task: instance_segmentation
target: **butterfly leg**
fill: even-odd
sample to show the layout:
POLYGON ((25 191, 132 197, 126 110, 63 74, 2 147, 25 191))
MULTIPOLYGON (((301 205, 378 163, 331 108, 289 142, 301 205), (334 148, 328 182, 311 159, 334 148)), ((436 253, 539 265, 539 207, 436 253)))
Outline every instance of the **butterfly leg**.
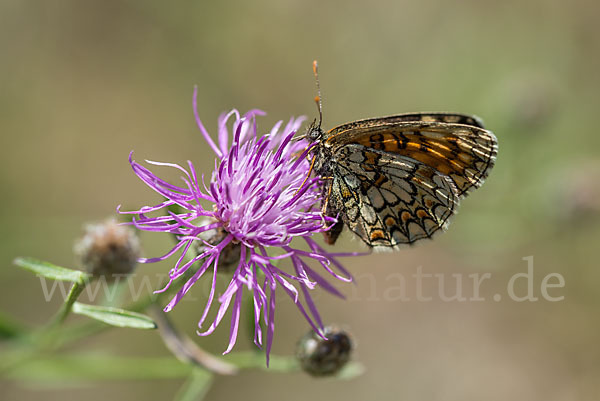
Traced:
POLYGON ((322 213, 324 216, 337 218, 339 220, 329 227, 327 231, 323 232, 324 239, 326 243, 330 245, 334 245, 337 239, 341 233, 344 227, 344 223, 340 217, 338 209, 335 207, 336 199, 332 200, 331 196, 332 190, 332 183, 333 177, 322 177, 323 180, 328 180, 329 182, 327 186, 323 188, 324 195, 323 199, 324 199, 322 207, 322 213))

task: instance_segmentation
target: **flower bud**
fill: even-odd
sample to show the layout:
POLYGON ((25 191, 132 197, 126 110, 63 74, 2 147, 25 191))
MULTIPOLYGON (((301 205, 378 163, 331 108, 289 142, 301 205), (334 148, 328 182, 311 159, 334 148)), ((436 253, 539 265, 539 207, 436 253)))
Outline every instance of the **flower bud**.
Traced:
POLYGON ((86 271, 97 277, 103 276, 107 279, 114 279, 115 276, 128 274, 132 273, 137 263, 137 260, 140 255, 140 245, 139 240, 132 230, 127 227, 120 225, 112 218, 102 223, 96 224, 90 224, 85 227, 86 234, 75 244, 74 250, 86 271))
POLYGON ((345 364, 349 361, 352 350, 352 343, 350 337, 345 332, 334 326, 325 326, 324 333, 327 339, 324 339, 312 330, 302 337, 297 346, 296 356, 303 370, 313 376, 329 376, 338 373, 345 364))

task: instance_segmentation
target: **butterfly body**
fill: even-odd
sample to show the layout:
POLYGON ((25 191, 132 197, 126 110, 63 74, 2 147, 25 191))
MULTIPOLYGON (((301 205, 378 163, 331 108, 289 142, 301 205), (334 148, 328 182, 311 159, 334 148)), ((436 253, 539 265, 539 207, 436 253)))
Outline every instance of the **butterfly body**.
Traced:
POLYGON ((403 244, 411 244, 423 238, 429 238, 436 232, 447 227, 448 219, 456 212, 460 199, 472 189, 481 186, 494 163, 497 152, 497 140, 491 132, 484 129, 480 120, 475 117, 454 113, 412 113, 357 121, 341 125, 325 132, 318 125, 310 128, 306 138, 313 142, 313 172, 323 180, 323 211, 326 216, 338 217, 338 222, 325 233, 326 242, 334 244, 345 225, 371 247, 393 247, 403 244))

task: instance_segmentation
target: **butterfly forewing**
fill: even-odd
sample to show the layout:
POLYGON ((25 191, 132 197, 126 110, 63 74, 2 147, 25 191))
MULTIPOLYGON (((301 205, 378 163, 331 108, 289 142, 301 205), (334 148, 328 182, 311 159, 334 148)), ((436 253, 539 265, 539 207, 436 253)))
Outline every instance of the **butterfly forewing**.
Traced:
POLYGON ((328 137, 324 145, 331 148, 334 155, 344 146, 352 143, 359 144, 369 148, 407 157, 421 162, 435 169, 440 173, 449 176, 457 187, 459 196, 466 194, 470 189, 481 186, 494 162, 497 152, 497 144, 495 136, 490 132, 484 129, 470 125, 438 122, 409 121, 396 123, 385 123, 357 129, 346 129, 341 131, 337 128, 328 132, 328 137), (335 130, 336 134, 330 134, 335 130))
POLYGON ((332 136, 345 131, 352 130, 358 130, 371 127, 389 124, 396 124, 402 122, 434 122, 460 124, 473 126, 479 128, 483 128, 483 122, 477 117, 469 115, 457 113, 431 112, 419 112, 417 113, 407 113, 384 117, 365 119, 355 121, 340 125, 328 131, 328 136, 332 136))

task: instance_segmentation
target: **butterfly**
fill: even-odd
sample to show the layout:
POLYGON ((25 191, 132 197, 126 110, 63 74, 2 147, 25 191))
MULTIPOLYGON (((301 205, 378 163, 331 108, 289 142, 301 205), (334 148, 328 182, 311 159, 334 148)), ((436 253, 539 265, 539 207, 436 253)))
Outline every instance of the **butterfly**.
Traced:
MULTIPOLYGON (((319 95, 315 99, 319 108, 319 122, 310 126, 305 137, 310 142, 312 156, 311 169, 323 182, 323 199, 322 210, 324 215, 339 218, 324 234, 326 243, 335 244, 345 225, 370 247, 393 247, 404 244, 411 244, 447 228, 451 216, 455 214, 461 198, 482 185, 494 164, 498 149, 497 140, 493 133, 485 129, 477 117, 456 113, 410 113, 356 121, 341 125, 325 132, 321 128, 322 115, 319 95)), ((314 62, 313 69, 317 78, 317 67, 314 62)))

